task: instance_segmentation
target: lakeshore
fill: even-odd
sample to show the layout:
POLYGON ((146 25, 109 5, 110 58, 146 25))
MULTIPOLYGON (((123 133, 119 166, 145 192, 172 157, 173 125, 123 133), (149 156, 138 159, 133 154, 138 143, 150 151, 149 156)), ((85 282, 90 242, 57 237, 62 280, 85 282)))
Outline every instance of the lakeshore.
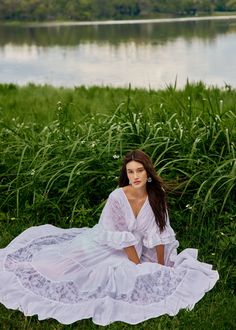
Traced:
POLYGON ((39 22, 31 21, 13 21, 15 20, 7 21, 1 21, 0 19, 0 24, 5 25, 24 25, 34 27, 39 27, 62 26, 77 26, 110 25, 145 24, 156 23, 160 23, 183 22, 200 21, 215 20, 236 19, 236 12, 231 13, 226 15, 221 13, 216 13, 212 15, 197 16, 177 17, 168 17, 154 18, 138 19, 106 20, 84 21, 62 21, 64 20, 48 21, 44 22, 44 21, 39 22))
POLYGON ((85 23, 57 23, 20 23, 20 25, 0 25, 0 83, 13 83, 24 85, 30 83, 72 87, 81 85, 90 86, 94 85, 120 87, 127 87, 130 83, 133 87, 151 89, 165 89, 167 85, 175 84, 179 88, 183 87, 187 81, 191 82, 202 81, 208 85, 216 85, 220 87, 228 85, 234 88, 236 84, 235 72, 236 64, 234 57, 236 50, 236 15, 235 18, 210 19, 206 18, 183 18, 175 21, 171 20, 167 22, 160 20, 156 24, 149 20, 144 25, 138 21, 134 24, 130 21, 114 24, 110 22, 90 23, 93 25, 82 25, 85 23))

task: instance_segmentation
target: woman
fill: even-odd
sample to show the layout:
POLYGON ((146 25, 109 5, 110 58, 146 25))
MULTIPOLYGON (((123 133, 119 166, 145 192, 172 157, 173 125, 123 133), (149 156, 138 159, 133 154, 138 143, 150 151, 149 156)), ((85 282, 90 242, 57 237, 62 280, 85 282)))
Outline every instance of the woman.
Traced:
POLYGON ((39 319, 53 318, 64 324, 69 324, 81 319, 92 317, 94 324, 105 325, 115 321, 122 321, 132 324, 136 324, 145 320, 165 314, 176 315, 181 308, 191 309, 215 284, 218 279, 218 272, 212 270, 210 265, 196 261, 197 251, 193 249, 186 249, 177 255, 176 249, 178 245, 174 232, 169 223, 165 193, 162 181, 156 174, 152 162, 144 152, 136 150, 125 155, 120 177, 119 187, 110 194, 103 210, 98 224, 91 228, 82 228, 62 229, 47 225, 29 228, 16 238, 4 249, 0 250, 0 301, 8 308, 21 310, 25 315, 38 314, 39 319))

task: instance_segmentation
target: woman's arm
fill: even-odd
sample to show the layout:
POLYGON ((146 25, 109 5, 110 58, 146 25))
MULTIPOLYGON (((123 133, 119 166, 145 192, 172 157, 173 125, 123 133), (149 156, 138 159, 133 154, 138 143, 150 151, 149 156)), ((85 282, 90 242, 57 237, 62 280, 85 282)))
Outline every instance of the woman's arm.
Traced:
POLYGON ((157 247, 156 245, 157 260, 159 264, 164 265, 164 245, 158 245, 157 247))
POLYGON ((135 264, 139 264, 140 262, 140 260, 138 256, 137 252, 134 246, 131 246, 124 248, 124 250, 129 260, 135 263, 135 264))

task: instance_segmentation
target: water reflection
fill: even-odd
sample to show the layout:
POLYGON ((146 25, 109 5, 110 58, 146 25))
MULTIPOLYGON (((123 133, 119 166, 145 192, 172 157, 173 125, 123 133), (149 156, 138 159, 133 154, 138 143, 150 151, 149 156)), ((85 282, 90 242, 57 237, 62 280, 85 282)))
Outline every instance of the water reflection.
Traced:
POLYGON ((201 80, 209 84, 217 84, 222 86, 225 82, 236 87, 235 71, 236 67, 234 56, 236 52, 236 20, 227 20, 225 21, 208 21, 156 24, 93 26, 68 26, 44 27, 0 27, 0 82, 12 82, 22 84, 30 82, 52 84, 57 86, 98 85, 128 86, 129 82, 135 87, 156 88, 163 88, 167 84, 174 83, 177 76, 177 86, 182 87, 186 82, 187 78, 191 81, 197 81, 201 80))
POLYGON ((177 38, 182 37, 187 40, 191 40, 196 37, 206 41, 214 40, 217 35, 232 33, 236 33, 236 27, 235 20, 231 19, 222 21, 195 21, 183 22, 139 24, 103 25, 79 26, 31 26, 22 25, 18 26, 8 26, 0 25, 0 45, 3 46, 9 43, 18 44, 36 45, 45 47, 58 45, 63 46, 75 46, 84 43, 96 42, 98 44, 108 43, 113 45, 117 45, 122 42, 128 43, 132 41, 138 44, 163 44, 169 41, 173 41, 177 38))

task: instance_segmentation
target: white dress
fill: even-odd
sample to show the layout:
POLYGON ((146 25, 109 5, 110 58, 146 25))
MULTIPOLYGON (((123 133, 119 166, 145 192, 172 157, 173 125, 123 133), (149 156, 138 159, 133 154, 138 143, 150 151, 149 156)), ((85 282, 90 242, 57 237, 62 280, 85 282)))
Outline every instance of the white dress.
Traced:
POLYGON ((136 218, 122 187, 118 188, 111 193, 102 212, 99 223, 92 228, 82 228, 62 229, 49 225, 45 225, 29 228, 17 237, 5 248, 0 250, 0 303, 11 309, 19 309, 27 316, 38 314, 39 320, 53 318, 64 324, 70 324, 81 319, 92 318, 93 322, 100 325, 106 325, 115 321, 123 321, 130 324, 135 324, 165 314, 176 315, 181 308, 192 309, 197 302, 213 287, 218 279, 218 272, 213 270, 211 265, 197 261, 197 249, 186 249, 177 255, 178 242, 175 238, 175 234, 168 221, 166 229, 161 233, 157 227, 152 209, 147 198, 136 218), (123 248, 134 244, 142 262, 137 265, 128 260, 123 248), (165 244, 165 266, 159 265, 156 261, 155 245, 165 244))

